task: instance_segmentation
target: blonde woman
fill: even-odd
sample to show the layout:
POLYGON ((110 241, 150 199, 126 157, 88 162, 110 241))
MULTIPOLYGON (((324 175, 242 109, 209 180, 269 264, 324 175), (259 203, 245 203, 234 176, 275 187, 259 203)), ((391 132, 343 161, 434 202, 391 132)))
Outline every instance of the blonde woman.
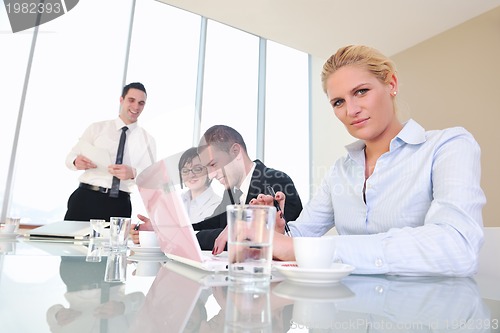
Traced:
MULTIPOLYGON (((318 191, 296 220, 289 223, 293 236, 321 236, 335 226, 339 234, 335 239, 337 246, 334 261, 347 263, 356 267, 354 274, 373 274, 471 276, 476 272, 478 253, 483 242, 482 208, 486 200, 480 185, 480 148, 471 134, 461 127, 427 131, 412 119, 402 124, 396 115, 396 101, 399 88, 396 70, 392 61, 373 48, 362 46, 348 46, 340 49, 326 61, 321 75, 323 88, 336 116, 358 141, 346 146, 347 154, 333 165, 323 181, 318 191)), ((274 240, 274 257, 283 260, 295 260, 292 238, 283 235, 284 221, 277 218, 278 231, 274 240)), ((270 196, 262 194, 250 203, 272 205, 270 196)), ((276 196, 282 207, 286 196, 279 192, 276 196)))

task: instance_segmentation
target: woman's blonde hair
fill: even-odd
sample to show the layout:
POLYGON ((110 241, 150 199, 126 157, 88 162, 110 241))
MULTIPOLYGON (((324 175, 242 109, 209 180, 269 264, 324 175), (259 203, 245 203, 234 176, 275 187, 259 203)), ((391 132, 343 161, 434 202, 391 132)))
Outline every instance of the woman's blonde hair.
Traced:
POLYGON ((350 45, 341 48, 325 62, 321 75, 322 87, 324 92, 326 93, 326 82, 329 76, 334 73, 343 66, 352 65, 366 69, 370 72, 382 82, 387 84, 391 79, 392 74, 396 73, 395 65, 392 61, 377 50, 370 47, 359 45, 350 45))

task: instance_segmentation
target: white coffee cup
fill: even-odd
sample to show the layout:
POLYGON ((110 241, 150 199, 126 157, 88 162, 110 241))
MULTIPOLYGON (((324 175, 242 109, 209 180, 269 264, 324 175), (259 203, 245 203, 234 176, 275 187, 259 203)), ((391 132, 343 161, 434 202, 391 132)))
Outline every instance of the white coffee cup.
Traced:
POLYGON ((327 269, 332 266, 334 259, 336 247, 336 236, 325 236, 321 237, 294 237, 293 240, 295 256, 297 264, 300 268, 311 269, 327 269))
POLYGON ((159 247, 159 244, 157 236, 155 232, 156 231, 147 231, 143 230, 145 231, 139 231, 139 242, 141 247, 159 247))

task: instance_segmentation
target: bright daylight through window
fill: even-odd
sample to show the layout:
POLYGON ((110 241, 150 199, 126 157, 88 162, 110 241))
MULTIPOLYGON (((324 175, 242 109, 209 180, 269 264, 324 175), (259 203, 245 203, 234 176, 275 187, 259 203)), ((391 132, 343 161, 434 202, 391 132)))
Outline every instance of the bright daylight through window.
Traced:
MULTIPOLYGON (((156 138, 158 159, 178 153, 191 146, 208 127, 217 124, 225 124, 234 127, 244 136, 251 157, 288 173, 294 181, 304 202, 309 199, 308 54, 268 41, 264 59, 267 68, 264 81, 259 81, 259 37, 155 1, 137 1, 125 0, 79 1, 77 6, 62 16, 38 27, 38 33, 34 39, 35 28, 16 33, 11 33, 4 5, 0 7, 0 43, 3 51, 0 66, 2 74, 1 89, 5 94, 4 130, 0 132, 0 155, 3 162, 0 166, 0 198, 3 204, 1 214, 20 216, 23 224, 43 224, 63 219, 68 198, 78 183, 78 174, 65 168, 65 157, 88 125, 93 122, 114 118, 118 115, 119 99, 123 85, 135 81, 143 82, 148 92, 148 100, 139 123, 156 138), (265 82, 265 128, 258 129, 257 115, 259 82, 265 82), (196 94, 201 78, 203 82, 199 120, 196 111, 196 94), (264 137, 264 151, 258 156, 257 142, 264 137), (200 38, 205 33, 207 44, 200 44, 200 38), (277 139, 284 135, 288 138, 285 144, 277 139), (289 77, 289 68, 294 68, 294 77, 289 77), (101 10, 95 11, 97 1, 101 10), (200 53, 200 47, 205 47, 204 53, 200 53), (14 140, 18 128, 18 141, 14 140)), ((144 212, 138 193, 132 193, 133 215, 144 212)))

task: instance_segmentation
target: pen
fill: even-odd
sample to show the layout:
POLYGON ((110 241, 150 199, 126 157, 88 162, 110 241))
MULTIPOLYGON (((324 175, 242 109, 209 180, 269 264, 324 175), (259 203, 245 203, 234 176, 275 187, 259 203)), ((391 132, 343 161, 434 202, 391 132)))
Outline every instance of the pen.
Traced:
POLYGON ((135 231, 139 230, 140 225, 140 221, 138 221, 134 227, 134 230, 137 230, 135 231))
POLYGON ((267 189, 269 193, 273 196, 273 203, 276 209, 279 213, 285 224, 285 234, 290 237, 292 236, 291 233, 290 229, 279 204, 277 200, 275 198, 276 194, 274 190, 271 186, 268 186, 267 189))

